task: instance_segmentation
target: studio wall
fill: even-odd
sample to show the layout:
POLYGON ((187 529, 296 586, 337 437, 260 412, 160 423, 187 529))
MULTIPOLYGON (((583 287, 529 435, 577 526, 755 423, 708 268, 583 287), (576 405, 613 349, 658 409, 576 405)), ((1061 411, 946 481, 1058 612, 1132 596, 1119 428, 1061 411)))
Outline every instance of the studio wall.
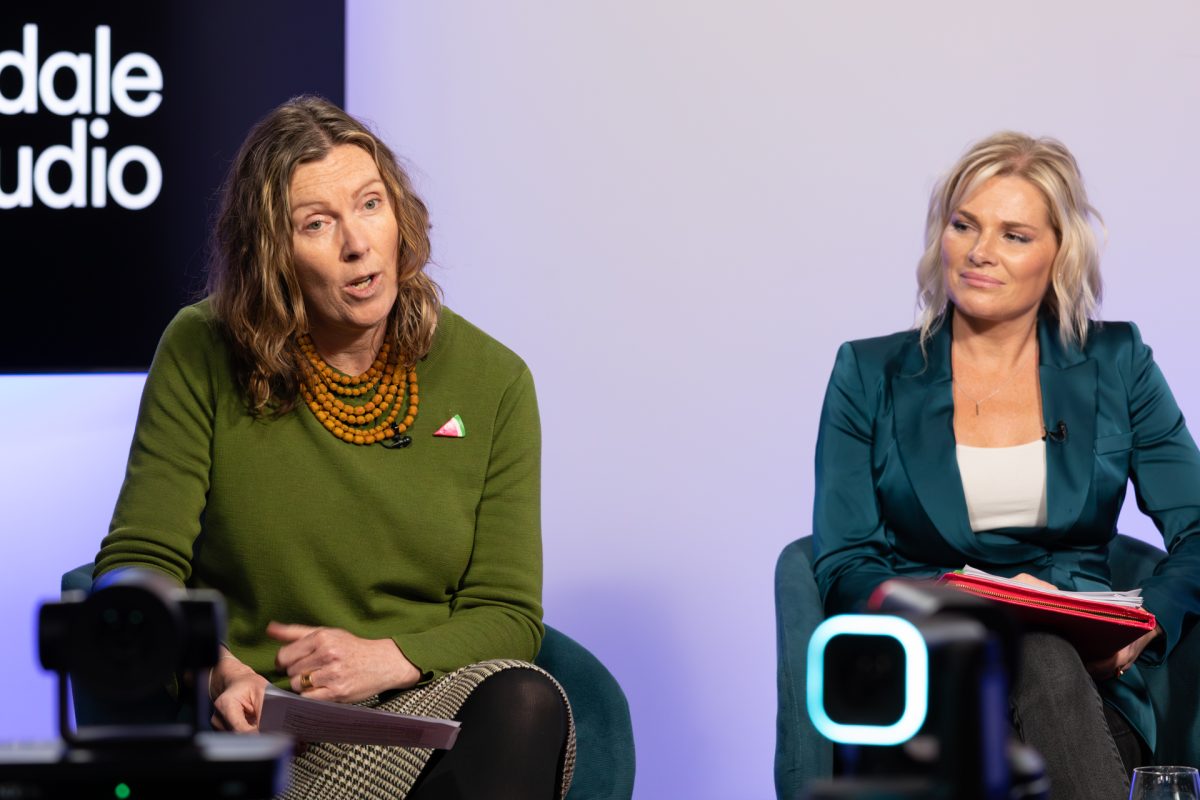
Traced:
MULTIPOLYGON (((434 221, 436 270, 450 305, 516 349, 532 366, 543 412, 547 619, 598 652, 629 693, 636 728, 639 798, 758 798, 772 796, 775 694, 772 572, 780 548, 811 529, 812 453, 824 388, 838 343, 911 326, 928 190, 971 141, 1003 127, 1060 137, 1074 149, 1108 227, 1106 317, 1137 320, 1189 416, 1200 420, 1200 387, 1190 329, 1200 285, 1190 235, 1199 219, 1200 63, 1200 7, 1185 1, 1137 9, 1113 2, 1008 3, 1001 7, 951 3, 652 2, 398 4, 354 1, 348 4, 347 99, 351 111, 371 119, 412 165, 434 221)), ((1124 528, 1156 537, 1129 500, 1124 528)))
MULTIPOLYGON (((1192 234, 1200 217, 1200 80, 1200 6, 1181 0, 1137 8, 1113 2, 1012 2, 998 8, 949 3, 686 2, 682 0, 420 4, 351 0, 346 5, 346 104, 371 122, 409 163, 434 223, 435 267, 449 305, 522 354, 534 371, 543 417, 546 620, 590 647, 620 679, 630 699, 638 745, 637 798, 771 797, 775 710, 773 568, 779 549, 811 527, 812 456, 823 389, 839 342, 911 326, 926 201, 935 179, 971 141, 1003 127, 1058 136, 1075 151, 1107 228, 1105 317, 1137 320, 1189 418, 1200 419, 1192 327, 1200 284, 1192 234)), ((36 599, 52 594, 60 571, 90 556, 111 512, 133 423, 139 377, 0 378, 0 436, 6 445, 0 494, 5 639, 16 643, 22 678, 0 681, 0 740, 51 734, 51 684, 33 666, 32 617, 36 599), (33 425, 30 408, 71 425, 33 425)), ((1129 501, 1121 528, 1153 540, 1156 534, 1129 501)), ((8 346, 35 346, 34 332, 8 346)))

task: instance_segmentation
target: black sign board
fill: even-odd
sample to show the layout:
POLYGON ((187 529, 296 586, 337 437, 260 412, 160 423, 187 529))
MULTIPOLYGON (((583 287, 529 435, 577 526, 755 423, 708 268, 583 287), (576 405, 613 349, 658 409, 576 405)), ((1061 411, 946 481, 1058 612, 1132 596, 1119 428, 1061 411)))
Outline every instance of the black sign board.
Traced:
POLYGON ((325 0, 192 0, 177 2, 7 2, 0 28, 0 343, 0 373, 144 370, 162 330, 177 309, 202 294, 208 239, 220 181, 248 128, 278 103, 299 93, 315 93, 344 104, 345 5, 325 0))

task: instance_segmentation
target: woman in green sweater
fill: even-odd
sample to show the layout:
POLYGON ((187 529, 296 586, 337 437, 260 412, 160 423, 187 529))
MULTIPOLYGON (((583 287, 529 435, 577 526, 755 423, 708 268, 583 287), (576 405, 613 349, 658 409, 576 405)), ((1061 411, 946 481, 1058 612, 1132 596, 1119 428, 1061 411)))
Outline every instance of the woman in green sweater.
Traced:
POLYGON ((539 502, 540 435, 532 378, 521 358, 440 304, 439 289, 423 271, 429 258, 428 213, 386 145, 338 107, 318 98, 301 97, 278 107, 252 130, 233 164, 224 191, 207 299, 181 311, 164 333, 146 382, 126 476, 110 529, 97 558, 96 575, 131 564, 162 570, 184 584, 222 591, 229 615, 227 640, 209 683, 217 729, 254 732, 268 681, 315 699, 376 704, 389 710, 460 719, 463 733, 450 751, 315 744, 296 760, 286 797, 561 798, 569 784, 575 738, 565 697, 553 679, 532 665, 542 634, 539 502))

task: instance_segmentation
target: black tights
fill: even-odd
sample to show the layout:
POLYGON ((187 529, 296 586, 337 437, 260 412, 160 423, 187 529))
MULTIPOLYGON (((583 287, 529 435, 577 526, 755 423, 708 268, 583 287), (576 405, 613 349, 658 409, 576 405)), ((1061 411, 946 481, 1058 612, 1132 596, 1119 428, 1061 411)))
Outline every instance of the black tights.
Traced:
POLYGON ((463 725, 456 743, 451 750, 436 750, 408 795, 409 800, 470 800, 476 798, 498 800, 553 799, 557 794, 568 727, 566 707, 556 686, 544 675, 531 669, 509 668, 488 677, 473 691, 455 717, 463 725))

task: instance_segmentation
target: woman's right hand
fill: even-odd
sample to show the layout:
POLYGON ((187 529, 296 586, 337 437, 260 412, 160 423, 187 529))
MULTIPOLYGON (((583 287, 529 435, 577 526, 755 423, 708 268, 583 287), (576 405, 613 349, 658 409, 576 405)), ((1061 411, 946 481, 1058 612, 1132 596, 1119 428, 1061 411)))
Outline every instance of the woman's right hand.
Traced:
POLYGON ((1012 580, 1035 587, 1044 589, 1057 590, 1057 587, 1053 584, 1033 576, 1027 573, 1020 573, 1012 578, 1012 580))
POLYGON ((269 682, 239 660, 222 646, 219 660, 212 670, 209 687, 215 711, 211 719, 214 730, 244 733, 257 732, 266 688, 269 682))

